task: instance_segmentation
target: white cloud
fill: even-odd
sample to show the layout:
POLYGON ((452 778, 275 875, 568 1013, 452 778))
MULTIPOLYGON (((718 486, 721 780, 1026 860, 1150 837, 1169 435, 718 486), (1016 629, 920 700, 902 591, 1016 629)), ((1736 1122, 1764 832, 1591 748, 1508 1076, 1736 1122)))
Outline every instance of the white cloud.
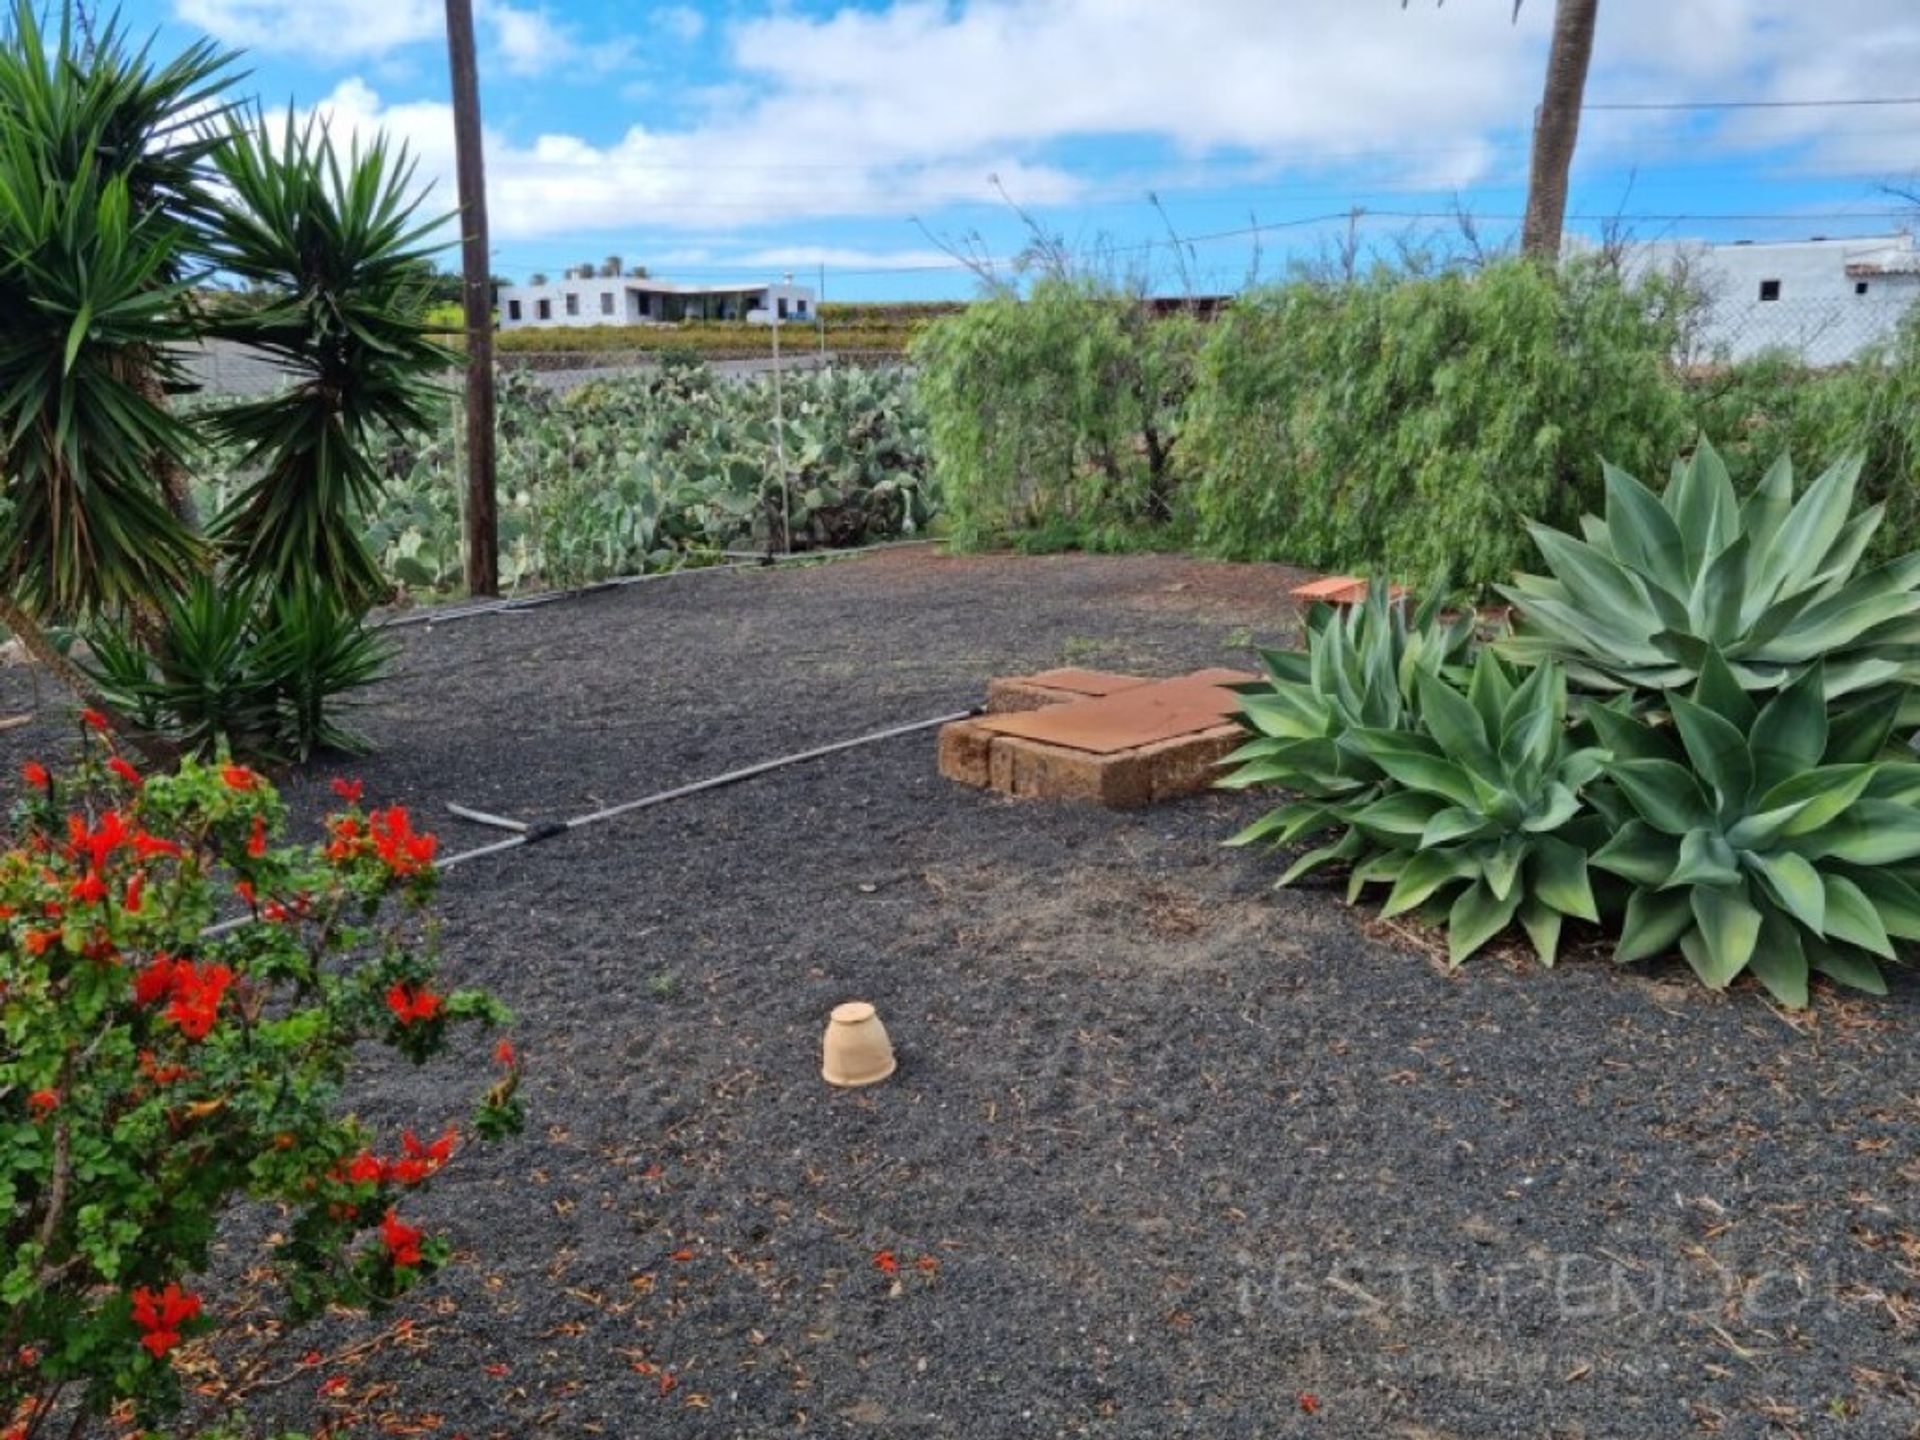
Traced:
MULTIPOLYGON (((1027 205, 1068 205, 1181 188, 1222 174, 1352 195, 1372 185, 1446 189, 1520 178, 1552 6, 1529 3, 1516 26, 1503 3, 1400 6, 1321 0, 898 0, 818 15, 778 6, 725 29, 724 70, 676 96, 689 119, 668 129, 634 124, 618 135, 490 133, 488 159, 493 228, 503 240, 644 229, 711 235, 810 218, 928 214, 958 201, 994 201, 990 173, 1027 205), (1172 159, 1135 174, 1068 160, 1079 145, 1103 140, 1172 159)), ((1813 98, 1909 93, 1920 66, 1920 19, 1906 0, 1688 0, 1614 0, 1601 12, 1592 99, 1813 98)), ((1655 112, 1591 114, 1582 141, 1596 158, 1678 157, 1694 162, 1790 142, 1809 163, 1860 176, 1920 171, 1920 129, 1913 111, 1861 109, 1733 111, 1708 119, 1655 112)), ((183 15, 217 13, 231 27, 280 25, 284 43, 322 33, 371 52, 439 23, 437 0, 176 0, 183 15)), ((344 125, 385 125, 410 139, 429 174, 452 175, 450 116, 440 103, 386 100, 358 79, 339 86, 323 105, 344 125)), ((535 68, 584 53, 577 36, 541 9, 483 0, 503 63, 535 68)), ((705 25, 691 6, 664 6, 647 17, 660 34, 705 25)), ((607 82, 610 108, 631 109, 613 82, 607 82)))
POLYGON ((700 38, 706 30, 706 17, 701 11, 690 5, 681 4, 662 7, 652 12, 650 19, 653 28, 684 43, 690 43, 700 38))

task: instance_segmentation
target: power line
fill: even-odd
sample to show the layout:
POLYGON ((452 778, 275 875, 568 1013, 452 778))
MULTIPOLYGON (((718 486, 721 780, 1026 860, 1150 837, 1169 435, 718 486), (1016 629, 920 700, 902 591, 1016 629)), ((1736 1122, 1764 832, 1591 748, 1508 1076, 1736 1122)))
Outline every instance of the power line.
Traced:
POLYGON ((1582 111, 1699 111, 1854 107, 1920 106, 1920 97, 1865 97, 1817 99, 1689 101, 1663 102, 1607 102, 1582 104, 1582 111))

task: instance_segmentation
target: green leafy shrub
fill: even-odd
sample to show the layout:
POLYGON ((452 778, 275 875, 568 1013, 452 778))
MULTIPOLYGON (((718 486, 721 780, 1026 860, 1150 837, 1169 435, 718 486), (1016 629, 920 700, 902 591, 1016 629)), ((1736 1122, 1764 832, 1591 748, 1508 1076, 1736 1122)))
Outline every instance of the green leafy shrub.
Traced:
POLYGON ((1852 513, 1860 459, 1842 460, 1794 499, 1792 463, 1783 455, 1742 503, 1717 452, 1704 439, 1659 497, 1623 470, 1605 466, 1605 518, 1583 520, 1584 541, 1545 526, 1528 527, 1552 577, 1521 576, 1502 592, 1517 606, 1517 633, 1506 653, 1525 661, 1549 657, 1565 664, 1576 683, 1598 691, 1653 692, 1692 684, 1709 654, 1719 653, 1746 690, 1777 690, 1815 662, 1822 662, 1830 698, 1911 695, 1920 675, 1920 555, 1861 572, 1860 562, 1885 515, 1880 504, 1852 513))
MULTIPOLYGON (((107 1413, 149 1428, 190 1402, 179 1362, 204 1338, 245 1323, 196 1293, 226 1219, 243 1206, 261 1214, 262 1252, 221 1270, 278 1299, 293 1322, 335 1307, 376 1307, 418 1283, 448 1259, 448 1242, 403 1219, 412 1193, 442 1169, 465 1141, 452 1127, 423 1142, 411 1131, 379 1136, 341 1109, 342 1089, 365 1047, 382 1047, 426 1065, 473 1027, 491 1028, 510 1018, 484 991, 439 991, 435 956, 408 917, 431 899, 435 844, 398 808, 363 810, 357 785, 337 782, 344 804, 318 846, 279 844, 287 816, 273 788, 249 768, 188 761, 177 774, 144 776, 95 742, 74 774, 57 776, 29 763, 0 858, 0 1004, 8 1041, 0 1056, 0 1165, 9 1211, 0 1299, 7 1343, 0 1357, 0 1417, 18 1433, 108 1433, 107 1413), (237 896, 255 922, 221 934, 206 929, 237 896)), ((495 1053, 502 1070, 473 1112, 472 1133, 490 1139, 518 1127, 518 1064, 504 1043, 495 1053)))
POLYGON ((1666 281, 1626 284, 1595 265, 1571 264, 1560 275, 1519 259, 1477 272, 1412 278, 1386 270, 1348 286, 1298 282, 1241 297, 1208 329, 1183 430, 1200 547, 1229 558, 1279 560, 1312 567, 1486 584, 1506 579, 1523 559, 1523 518, 1570 526, 1595 493, 1591 457, 1604 452, 1641 466, 1676 449, 1689 431, 1685 397, 1669 371, 1686 299, 1666 281))
POLYGON ((1014 531, 1064 520, 1083 527, 1166 524, 1184 507, 1176 451, 1200 328, 1189 315, 1156 316, 1129 288, 1100 280, 1051 276, 1037 282, 1027 297, 999 293, 930 325, 912 345, 935 465, 956 543, 972 546, 1014 531))
POLYGON ((1331 862, 1348 864, 1350 901, 1368 884, 1391 884, 1384 917, 1425 906, 1445 913, 1452 962, 1457 965, 1519 917, 1544 963, 1555 960, 1563 917, 1600 919, 1587 871, 1587 846, 1598 839, 1596 821, 1582 806, 1581 794, 1600 771, 1605 753, 1575 746, 1568 727, 1564 675, 1548 663, 1519 680, 1491 650, 1480 650, 1460 686, 1448 675, 1468 641, 1470 619, 1409 625, 1378 586, 1366 604, 1345 621, 1327 617, 1309 628, 1307 653, 1268 656, 1268 679, 1246 693, 1241 716, 1257 736, 1223 762, 1239 767, 1221 783, 1233 788, 1276 783, 1299 796, 1243 830, 1231 843, 1286 842, 1334 831, 1338 838, 1299 857, 1279 880, 1282 886, 1331 862))
POLYGON ((390 652, 355 609, 313 582, 286 590, 221 585, 204 578, 159 602, 157 637, 147 641, 106 626, 94 632, 91 674, 102 696, 143 729, 204 757, 220 748, 280 760, 304 760, 320 749, 354 753, 366 747, 339 716, 347 695, 376 681, 386 668, 390 652))
POLYGON ((1690 697, 1674 691, 1663 702, 1673 724, 1656 728, 1621 708, 1593 707, 1595 726, 1614 757, 1595 801, 1613 835, 1591 861, 1632 885, 1615 954, 1620 961, 1645 959, 1677 946, 1704 983, 1718 990, 1749 969, 1783 1005, 1805 1006, 1810 968, 1855 989, 1886 993, 1876 961, 1894 959, 1893 939, 1920 940, 1920 809, 1920 764, 1884 758, 1895 707, 1884 703, 1859 706, 1830 720, 1823 667, 1817 660, 1759 707, 1731 668, 1710 648, 1690 697))

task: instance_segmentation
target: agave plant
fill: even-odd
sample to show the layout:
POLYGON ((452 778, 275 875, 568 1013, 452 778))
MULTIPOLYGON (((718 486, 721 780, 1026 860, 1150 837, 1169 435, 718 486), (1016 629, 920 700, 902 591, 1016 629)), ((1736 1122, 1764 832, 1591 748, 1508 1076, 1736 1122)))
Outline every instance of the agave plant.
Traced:
POLYGON ((1605 467, 1606 517, 1583 519, 1584 541, 1538 524, 1529 528, 1552 577, 1523 575, 1501 592, 1519 609, 1517 632, 1502 648, 1509 657, 1529 664, 1549 657, 1564 664, 1573 683, 1600 692, 1654 693, 1693 686, 1709 653, 1718 653, 1741 688, 1759 693, 1783 688, 1822 658, 1827 694, 1835 698, 1899 691, 1907 700, 1907 720, 1920 722, 1920 699, 1911 688, 1920 677, 1920 555, 1861 572, 1859 564, 1884 514, 1882 505, 1851 514, 1861 460, 1845 459, 1822 474, 1795 501, 1792 463, 1783 455, 1742 503, 1717 452, 1704 439, 1659 497, 1623 470, 1605 467))
POLYGON ((1615 757, 1592 797, 1615 833, 1591 860, 1632 887, 1615 956, 1621 963, 1646 959, 1677 946, 1704 983, 1718 990, 1748 969, 1785 1006, 1806 1004, 1810 969, 1857 990, 1886 992, 1877 961, 1894 958, 1893 940, 1920 937, 1920 763, 1882 759, 1899 707, 1899 696, 1883 696, 1829 717, 1827 671, 1817 659, 1761 707, 1744 689, 1734 668, 1709 649, 1690 697, 1674 691, 1664 698, 1672 725, 1651 725, 1618 703, 1591 707, 1593 727, 1615 757))
POLYGON ((1584 846, 1599 839, 1579 793, 1601 771, 1603 752, 1574 747, 1568 726, 1565 676, 1549 662, 1520 680, 1491 650, 1478 653, 1462 690, 1447 674, 1470 632, 1399 627, 1377 590, 1363 613, 1310 632, 1308 654, 1269 656, 1270 679, 1243 700, 1242 720, 1259 736, 1227 758, 1239 768, 1223 784, 1277 783, 1299 794, 1246 829, 1229 843, 1285 842, 1337 830, 1337 838, 1298 858, 1279 880, 1282 886, 1329 863, 1348 862, 1350 902, 1369 884, 1391 883, 1383 916, 1425 907, 1444 913, 1451 961, 1458 964, 1519 918, 1544 964, 1555 959, 1564 917, 1598 920, 1584 846))

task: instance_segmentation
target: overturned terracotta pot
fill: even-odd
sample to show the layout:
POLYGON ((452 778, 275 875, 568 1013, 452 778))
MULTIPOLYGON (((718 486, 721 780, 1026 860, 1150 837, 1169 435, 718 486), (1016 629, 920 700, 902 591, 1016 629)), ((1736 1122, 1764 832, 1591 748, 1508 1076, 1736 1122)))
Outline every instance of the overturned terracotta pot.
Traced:
POLYGON ((870 1003, 857 1001, 840 1004, 833 1010, 823 1040, 823 1078, 833 1085, 844 1087, 866 1086, 884 1080, 895 1071, 896 1062, 889 1036, 870 1003))

